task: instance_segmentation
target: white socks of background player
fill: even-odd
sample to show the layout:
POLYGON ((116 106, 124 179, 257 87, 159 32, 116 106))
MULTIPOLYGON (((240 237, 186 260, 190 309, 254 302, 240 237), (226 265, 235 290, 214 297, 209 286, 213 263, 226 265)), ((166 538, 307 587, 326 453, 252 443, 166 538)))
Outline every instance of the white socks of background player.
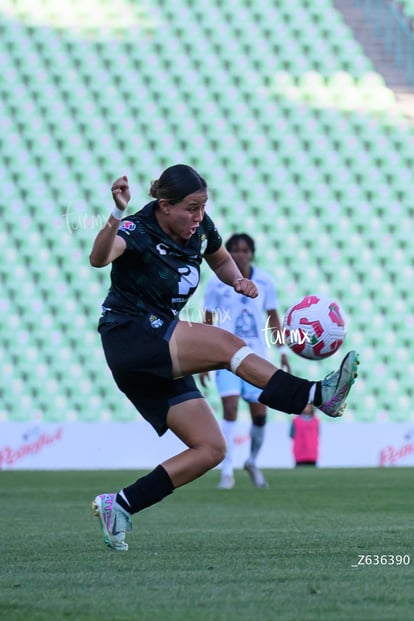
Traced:
POLYGON ((223 419, 222 422, 222 428, 223 434, 225 438, 227 447, 225 457, 221 464, 221 468, 222 476, 233 476, 233 458, 235 438, 237 429, 237 421, 230 421, 223 419))
MULTIPOLYGON (((222 476, 233 476, 234 465, 233 465, 235 440, 237 431, 237 421, 230 421, 223 419, 222 422, 222 429, 227 445, 226 455, 221 464, 221 468, 222 476)), ((255 465, 258 454, 263 444, 265 435, 265 426, 259 426, 252 423, 250 430, 251 439, 250 452, 247 462, 250 464, 255 465)))

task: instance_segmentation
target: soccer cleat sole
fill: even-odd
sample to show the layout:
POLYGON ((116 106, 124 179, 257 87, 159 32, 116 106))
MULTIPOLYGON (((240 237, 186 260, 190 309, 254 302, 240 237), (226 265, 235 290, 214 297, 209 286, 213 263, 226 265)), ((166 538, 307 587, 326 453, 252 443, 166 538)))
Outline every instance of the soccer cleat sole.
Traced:
MULTIPOLYGON (((355 379, 358 377, 357 368, 360 363, 359 358, 359 354, 356 354, 355 359, 351 373, 352 373, 352 377, 349 386, 347 393, 347 396, 349 393, 351 388, 354 384, 355 383, 355 379)), ((341 417, 343 414, 347 406, 347 403, 345 402, 342 407, 340 407, 338 411, 334 417, 341 417)))
POLYGON ((99 519, 99 521, 104 537, 105 544, 109 547, 113 548, 108 540, 108 539, 104 526, 103 526, 101 517, 98 504, 97 504, 94 499, 91 504, 93 515, 99 519))
MULTIPOLYGON (((348 388, 344 396, 344 400, 347 397, 354 383, 356 378, 358 377, 357 368, 360 363, 359 358, 359 354, 355 352, 355 359, 351 371, 351 377, 348 388)), ((326 412, 323 412, 327 415, 332 418, 337 418, 342 416, 347 406, 345 401, 338 409, 335 414, 331 414, 326 412)), ((346 360, 345 358, 341 366, 340 370, 341 372, 342 367, 346 360)), ((322 408, 321 411, 325 411, 322 408)))
POLYGON ((105 541, 106 546, 112 550, 119 551, 128 551, 128 544, 126 543, 123 544, 123 547, 115 547, 111 541, 108 536, 105 528, 103 524, 98 505, 94 499, 91 504, 93 515, 98 518, 104 538, 104 543, 105 541))

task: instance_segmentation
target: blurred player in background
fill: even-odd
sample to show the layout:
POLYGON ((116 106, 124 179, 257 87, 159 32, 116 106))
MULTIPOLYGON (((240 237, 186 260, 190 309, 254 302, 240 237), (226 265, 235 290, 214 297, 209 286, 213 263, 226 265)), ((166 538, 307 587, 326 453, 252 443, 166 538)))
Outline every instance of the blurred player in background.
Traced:
MULTIPOLYGON (((213 275, 206 287, 204 303, 205 323, 210 325, 214 324, 241 337, 258 356, 267 357, 267 343, 272 342, 278 344, 281 357, 281 368, 290 371, 286 350, 280 339, 274 338, 277 333, 281 334, 281 325, 277 310, 277 295, 271 274, 252 264, 255 253, 255 242, 252 237, 245 233, 236 233, 229 238, 225 245, 243 276, 251 280, 256 284, 259 295, 253 299, 235 292, 213 275), (272 338, 264 338, 267 330, 272 338)), ((237 417, 240 396, 248 405, 252 422, 250 430, 250 453, 244 464, 244 468, 250 476, 254 485, 260 488, 267 487, 266 479, 255 463, 264 441, 267 407, 258 401, 261 390, 225 369, 220 369, 215 372, 216 385, 222 402, 223 414, 222 429, 227 445, 226 455, 221 465, 221 478, 218 489, 231 489, 235 485, 233 461, 234 446, 237 429, 237 417)), ((200 381, 205 388, 208 372, 200 374, 200 381)))
POLYGON ((290 436, 292 439, 292 451, 296 466, 316 466, 318 461, 319 453, 319 444, 320 422, 316 415, 312 404, 308 404, 300 415, 295 416, 292 420, 290 431, 290 436))
POLYGON ((358 357, 353 350, 346 355, 339 370, 320 381, 309 381, 289 374, 253 352, 240 337, 218 327, 179 319, 179 314, 198 287, 203 258, 220 279, 239 294, 253 298, 258 296, 257 285, 243 275, 226 249, 214 224, 206 212, 207 182, 190 166, 178 164, 166 169, 150 186, 151 201, 133 215, 124 217, 130 198, 128 177, 120 177, 112 184, 112 195, 115 205, 106 223, 96 236, 89 258, 92 267, 102 267, 111 264, 111 285, 103 304, 98 327, 106 359, 117 385, 161 437, 169 428, 184 444, 186 449, 164 461, 147 474, 119 491, 99 494, 92 503, 94 514, 99 518, 105 542, 110 548, 121 551, 129 549, 124 536, 132 527, 131 516, 160 501, 179 487, 189 483, 220 463, 225 455, 225 440, 217 420, 195 382, 192 374, 224 368, 262 389, 259 401, 277 410, 289 413, 300 413, 310 401, 330 416, 341 416, 356 374, 358 357))

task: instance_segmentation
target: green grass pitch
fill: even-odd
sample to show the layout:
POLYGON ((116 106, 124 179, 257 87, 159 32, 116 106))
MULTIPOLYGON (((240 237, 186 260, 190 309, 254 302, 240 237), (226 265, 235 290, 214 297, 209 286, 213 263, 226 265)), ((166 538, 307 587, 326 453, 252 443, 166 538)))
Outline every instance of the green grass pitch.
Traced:
POLYGON ((254 489, 243 471, 236 471, 236 489, 229 491, 216 490, 219 474, 214 471, 133 518, 134 530, 128 535, 129 551, 123 554, 106 549, 97 520, 89 506, 96 493, 115 491, 136 479, 140 472, 30 472, 4 471, 0 473, 0 618, 9 621, 84 621, 304 621, 412 621, 414 606, 414 517, 413 468, 376 469, 266 470, 270 489, 254 489))

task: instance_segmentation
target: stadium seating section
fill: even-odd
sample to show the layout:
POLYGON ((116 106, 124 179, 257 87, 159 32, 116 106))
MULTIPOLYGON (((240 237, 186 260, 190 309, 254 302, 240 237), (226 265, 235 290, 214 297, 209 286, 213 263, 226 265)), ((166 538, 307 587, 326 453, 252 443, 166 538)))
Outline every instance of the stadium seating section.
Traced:
POLYGON ((399 4, 403 10, 403 11, 407 17, 408 16, 411 20, 414 20, 414 1, 412 0, 399 0, 401 1, 396 4, 399 4))
MULTIPOLYGON (((109 268, 93 269, 87 261, 91 245, 111 206, 110 184, 118 175, 128 174, 133 194, 132 211, 145 203, 150 181, 171 163, 186 162, 196 167, 207 178, 210 189, 209 211, 225 238, 235 231, 247 231, 257 239, 257 263, 273 273, 278 290, 280 315, 303 294, 317 292, 334 294, 347 312, 350 327, 345 348, 358 348, 363 363, 345 418, 358 421, 413 421, 413 354, 414 305, 413 200, 414 131, 399 111, 394 98, 329 0, 148 0, 138 1, 79 0, 59 5, 52 0, 0 0, 0 76, 1 238, 0 421, 131 421, 138 415, 116 388, 104 359, 95 325, 109 281, 109 268)), ((316 379, 337 366, 341 355, 322 362, 307 362, 290 354, 294 373, 316 379)), ((206 267, 200 289, 188 311, 191 319, 201 319, 203 288, 209 275, 206 267)), ((219 413, 218 400, 213 386, 206 394, 219 413)), ((406 12, 413 11, 413 1, 404 1, 406 12)))

